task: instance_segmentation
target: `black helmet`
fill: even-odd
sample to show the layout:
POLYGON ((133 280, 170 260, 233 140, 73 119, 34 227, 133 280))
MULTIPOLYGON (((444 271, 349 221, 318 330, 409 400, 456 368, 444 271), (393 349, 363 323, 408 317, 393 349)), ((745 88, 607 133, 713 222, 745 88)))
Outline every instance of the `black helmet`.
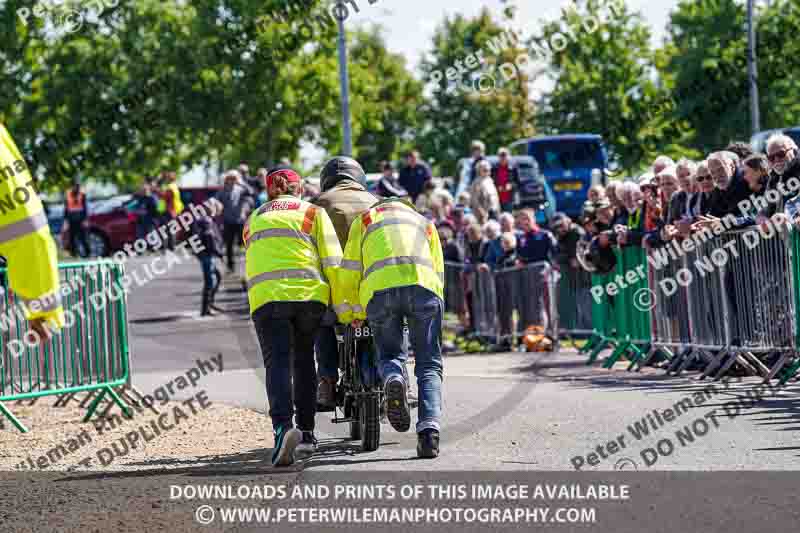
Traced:
POLYGON ((322 192, 329 190, 342 180, 350 180, 360 184, 366 189, 367 185, 366 175, 360 164, 355 160, 349 157, 343 156, 337 156, 327 162, 320 174, 320 184, 322 192))

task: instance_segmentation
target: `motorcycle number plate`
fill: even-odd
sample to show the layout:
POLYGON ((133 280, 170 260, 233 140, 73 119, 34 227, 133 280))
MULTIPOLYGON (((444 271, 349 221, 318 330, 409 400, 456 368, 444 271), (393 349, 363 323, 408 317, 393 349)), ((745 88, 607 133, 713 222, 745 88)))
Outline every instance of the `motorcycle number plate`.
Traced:
POLYGON ((372 332, 370 328, 368 327, 357 327, 359 328, 355 328, 355 337, 358 338, 363 338, 370 337, 372 336, 372 332))

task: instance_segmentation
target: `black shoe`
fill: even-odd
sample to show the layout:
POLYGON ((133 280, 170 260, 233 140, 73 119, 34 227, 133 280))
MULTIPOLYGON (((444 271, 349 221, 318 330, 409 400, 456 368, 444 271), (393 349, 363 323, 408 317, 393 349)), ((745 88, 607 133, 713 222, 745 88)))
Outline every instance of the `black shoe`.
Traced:
POLYGON ((439 454, 439 432, 434 429, 426 429, 421 432, 418 435, 417 453, 419 458, 436 458, 439 454))
POLYGON ((336 384, 336 380, 329 378, 321 378, 319 382, 317 396, 317 412, 331 412, 335 411, 337 401, 336 384))
POLYGON ((406 387, 402 380, 398 378, 388 380, 385 386, 385 395, 387 407, 387 416, 392 427, 399 432, 405 432, 409 430, 410 426, 410 414, 407 396, 406 387))
POLYGON ((302 438, 295 450, 295 457, 298 459, 305 459, 311 457, 317 450, 318 441, 314 435, 313 431, 302 431, 302 438))

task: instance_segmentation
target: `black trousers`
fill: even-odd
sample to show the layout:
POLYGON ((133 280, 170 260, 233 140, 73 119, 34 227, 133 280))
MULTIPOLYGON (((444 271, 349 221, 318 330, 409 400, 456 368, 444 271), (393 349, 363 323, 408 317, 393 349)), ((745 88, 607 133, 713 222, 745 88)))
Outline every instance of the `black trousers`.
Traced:
POLYGON ((228 269, 233 271, 234 265, 234 259, 235 245, 241 244, 243 228, 243 224, 239 224, 225 223, 223 229, 223 234, 226 250, 226 260, 228 269))
POLYGON ((83 258, 90 256, 91 252, 86 231, 83 226, 86 219, 84 218, 73 218, 68 216, 66 219, 69 224, 69 230, 70 246, 74 257, 79 256, 83 258))
POLYGON ((313 431, 315 423, 317 388, 317 376, 314 354, 314 340, 326 308, 321 302, 270 302, 257 309, 252 316, 259 341, 266 371, 266 390, 270 408, 269 412, 274 429, 283 426, 292 427, 292 419, 295 412, 297 427, 304 431, 313 431))

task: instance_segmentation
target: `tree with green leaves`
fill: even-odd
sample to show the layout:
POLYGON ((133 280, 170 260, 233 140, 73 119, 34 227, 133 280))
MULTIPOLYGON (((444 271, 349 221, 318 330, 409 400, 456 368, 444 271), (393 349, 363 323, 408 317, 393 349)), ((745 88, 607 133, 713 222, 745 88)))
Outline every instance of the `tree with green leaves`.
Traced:
POLYGON ((424 158, 435 165, 442 174, 455 175, 457 160, 468 155, 470 139, 479 139, 485 142, 489 150, 495 150, 518 139, 532 135, 534 130, 534 110, 530 95, 531 73, 516 64, 515 59, 524 53, 524 48, 506 30, 515 13, 509 7, 505 14, 505 21, 494 21, 486 8, 475 19, 457 15, 446 18, 436 31, 433 41, 433 51, 421 62, 422 78, 430 94, 421 111, 424 116, 424 125, 416 143, 424 158), (483 57, 480 66, 472 67, 478 60, 469 60, 470 56, 483 57), (468 69, 467 73, 456 76, 448 76, 448 69, 452 73, 468 69))
MULTIPOLYGON (((690 123, 694 134, 689 139, 689 145, 703 153, 720 149, 733 140, 749 139, 751 133, 747 60, 746 12, 744 4, 733 0, 682 1, 671 14, 667 42, 660 54, 659 69, 663 82, 677 103, 668 119, 690 123)), ((800 11, 793 0, 777 0, 761 10, 757 20, 758 81, 762 116, 762 129, 785 127, 800 124, 800 103, 797 98, 799 86, 795 74, 800 68, 800 46, 793 37, 800 26, 800 11)))
POLYGON ((635 173, 647 165, 657 153, 682 154, 682 129, 664 118, 671 104, 653 80, 655 57, 650 45, 650 32, 641 15, 630 10, 623 0, 578 0, 563 10, 559 19, 545 23, 540 32, 531 39, 530 46, 547 65, 546 73, 552 87, 543 96, 537 117, 541 131, 553 134, 576 133, 594 133, 602 135, 609 147, 613 162, 628 172, 635 173))
MULTIPOLYGON (((190 2, 140 0, 89 13, 86 2, 73 4, 86 16, 81 28, 73 32, 55 32, 51 21, 35 16, 24 22, 15 14, 21 6, 33 7, 34 1, 11 1, 0 5, 0 28, 7 37, 0 41, 4 73, 0 78, 0 120, 6 123, 46 189, 60 189, 73 178, 82 177, 129 186, 162 170, 218 162, 229 167, 245 159, 257 165, 274 163, 284 157, 296 161, 302 141, 313 142, 335 152, 340 148, 341 132, 336 54, 336 25, 299 12, 282 13, 280 1, 200 0, 190 2)), ((356 149, 370 165, 396 152, 415 124, 415 114, 420 105, 421 87, 406 70, 401 57, 387 53, 383 40, 374 32, 355 32, 351 53, 351 81, 356 149)), ((322 1, 303 1, 310 9, 324 14, 322 1)))

